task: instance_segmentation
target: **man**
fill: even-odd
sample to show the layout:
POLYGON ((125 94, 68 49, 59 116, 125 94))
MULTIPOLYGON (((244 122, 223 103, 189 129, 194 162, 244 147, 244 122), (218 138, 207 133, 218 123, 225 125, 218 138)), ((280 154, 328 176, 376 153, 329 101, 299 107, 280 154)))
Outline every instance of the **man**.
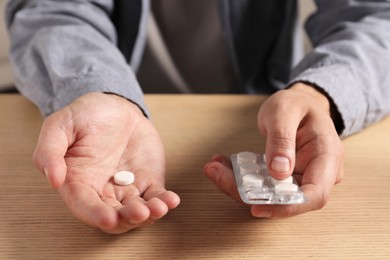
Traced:
MULTIPOLYGON (((162 145, 158 133, 147 118, 148 112, 143 102, 141 89, 134 75, 142 55, 149 1, 117 1, 109 0, 71 1, 13 0, 8 3, 7 20, 12 44, 11 57, 19 90, 37 104, 46 118, 44 122, 33 159, 39 170, 45 174, 50 184, 57 189, 72 213, 82 221, 110 233, 120 233, 153 223, 179 204, 179 196, 164 188, 165 163, 162 145), (112 182, 113 173, 123 169, 130 169, 136 173, 136 183, 127 187, 119 187, 112 182)), ((218 58, 230 61, 220 65, 227 70, 226 92, 274 93, 260 108, 257 123, 260 131, 266 138, 267 167, 274 178, 283 179, 295 172, 302 175, 301 186, 309 202, 301 205, 281 206, 251 206, 251 213, 257 217, 286 217, 322 208, 326 204, 333 186, 341 180, 343 172, 342 159, 343 152, 339 136, 350 135, 379 120, 389 112, 390 78, 388 74, 390 63, 390 35, 388 30, 390 23, 390 3, 386 1, 316 0, 318 12, 307 22, 307 29, 315 48, 293 69, 297 57, 295 31, 295 1, 260 1, 236 0, 232 1, 208 1, 218 5, 220 36, 215 31, 216 43, 223 49, 218 58)), ((234 198, 238 198, 234 185, 229 159, 217 154, 204 168, 205 174, 224 192, 234 198)), ((174 61, 179 62, 180 53, 172 53, 174 61)), ((191 80, 191 70, 186 70, 184 77, 191 80)), ((165 34, 168 47, 173 45, 165 34)), ((192 19, 185 14, 183 20, 192 19)), ((199 44, 208 40, 200 38, 199 44)))

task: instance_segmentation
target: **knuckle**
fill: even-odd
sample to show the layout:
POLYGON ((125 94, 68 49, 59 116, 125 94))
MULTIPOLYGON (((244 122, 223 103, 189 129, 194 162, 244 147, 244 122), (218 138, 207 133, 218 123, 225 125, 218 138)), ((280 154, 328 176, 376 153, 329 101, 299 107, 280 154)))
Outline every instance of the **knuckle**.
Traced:
POLYGON ((324 208, 327 204, 329 200, 330 196, 330 194, 326 192, 322 192, 321 195, 318 200, 317 203, 316 209, 319 209, 317 210, 324 208))
POLYGON ((294 137, 286 131, 276 131, 272 136, 272 141, 273 145, 274 145, 281 148, 288 148, 294 145, 294 137))
POLYGON ((337 184, 341 183, 341 182, 343 179, 344 175, 344 171, 342 165, 341 168, 336 178, 335 184, 337 184))
POLYGON ((295 216, 297 214, 296 207, 295 207, 291 205, 285 208, 285 212, 284 216, 287 218, 295 216))
POLYGON ((35 151, 33 154, 31 160, 32 158, 32 161, 36 168, 40 169, 40 171, 42 167, 41 166, 40 158, 39 154, 35 151))

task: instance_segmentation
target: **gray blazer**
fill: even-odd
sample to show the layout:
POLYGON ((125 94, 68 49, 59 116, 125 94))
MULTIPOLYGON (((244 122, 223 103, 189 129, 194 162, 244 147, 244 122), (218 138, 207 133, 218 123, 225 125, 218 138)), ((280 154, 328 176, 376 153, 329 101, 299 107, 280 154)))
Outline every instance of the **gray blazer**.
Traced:
MULTIPOLYGON (((233 65, 237 83, 230 93, 271 93, 297 82, 307 82, 321 89, 329 96, 341 118, 335 125, 343 136, 349 135, 379 120, 390 112, 390 26, 390 2, 385 0, 316 0, 317 11, 305 24, 315 49, 295 66, 296 56, 296 2, 292 0, 219 0, 220 16, 225 37, 233 65)), ((115 93, 135 102, 148 114, 143 99, 143 94, 134 74, 145 43, 145 23, 149 8, 149 0, 69 0, 65 1, 51 0, 10 0, 7 6, 7 21, 11 42, 11 59, 14 69, 16 84, 20 92, 30 98, 40 109, 44 115, 48 115, 70 103, 76 98, 88 92, 106 92, 115 93)))

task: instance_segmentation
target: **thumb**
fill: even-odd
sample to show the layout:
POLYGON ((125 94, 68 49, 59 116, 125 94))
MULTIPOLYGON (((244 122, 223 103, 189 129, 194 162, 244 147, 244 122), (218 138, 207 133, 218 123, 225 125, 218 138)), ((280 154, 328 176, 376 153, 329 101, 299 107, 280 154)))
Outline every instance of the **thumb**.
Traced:
POLYGON ((271 176, 277 179, 284 179, 288 177, 292 174, 294 168, 295 162, 295 134, 288 135, 284 135, 279 132, 275 132, 271 131, 273 132, 268 132, 266 139, 266 156, 267 168, 271 176))
POLYGON ((277 179, 284 179, 290 176, 294 170, 295 162, 296 140, 297 130, 300 122, 299 118, 294 118, 293 114, 289 113, 282 113, 274 110, 274 112, 270 114, 266 114, 262 113, 262 118, 258 120, 259 126, 266 138, 266 152, 265 150, 267 168, 271 176, 277 179))
POLYGON ((33 157, 33 161, 38 169, 43 173, 44 173, 50 185, 54 188, 59 188, 64 183, 66 176, 67 168, 64 157, 68 149, 69 143, 64 126, 59 122, 65 122, 62 120, 58 120, 57 116, 53 114, 52 116, 46 119, 42 126, 33 157))

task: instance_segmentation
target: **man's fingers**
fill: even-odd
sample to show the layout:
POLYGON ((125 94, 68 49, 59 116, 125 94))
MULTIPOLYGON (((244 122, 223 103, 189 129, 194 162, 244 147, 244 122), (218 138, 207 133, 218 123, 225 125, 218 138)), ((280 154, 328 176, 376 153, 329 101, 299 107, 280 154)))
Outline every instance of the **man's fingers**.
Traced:
MULTIPOLYGON (((296 137, 298 128, 304 113, 298 110, 296 111, 278 100, 283 100, 282 98, 278 99, 273 98, 273 99, 263 104, 258 115, 258 126, 260 130, 266 137, 266 149, 267 167, 271 176, 277 179, 284 179, 291 175, 294 169, 295 163, 296 137)), ((284 95, 285 93, 281 91, 278 95, 284 95)))
POLYGON ((76 218, 89 225, 99 228, 103 230, 112 230, 117 227, 119 222, 119 218, 116 210, 113 206, 103 202, 94 189, 84 184, 78 183, 70 183, 65 185, 64 185, 58 189, 61 196, 67 206, 76 218))
POLYGON ((218 155, 214 155, 211 159, 211 162, 218 162, 231 169, 233 168, 232 163, 230 159, 223 155, 216 154, 218 155))
POLYGON ((301 188, 307 199, 307 203, 292 205, 260 205, 252 206, 251 212, 254 217, 269 217, 280 218, 289 217, 320 209, 326 205, 329 199, 332 188, 337 181, 334 177, 334 173, 340 170, 339 163, 340 158, 330 155, 324 154, 314 159, 307 167, 301 181, 301 188))
POLYGON ((64 157, 68 149, 69 143, 68 136, 60 126, 62 124, 54 119, 56 118, 50 118, 45 121, 42 127, 36 147, 34 153, 33 157, 33 161, 38 169, 47 177, 48 181, 52 187, 57 188, 63 184, 66 177, 67 168, 64 157))
POLYGON ((180 202, 180 197, 175 193, 167 190, 162 186, 156 185, 150 187, 145 191, 141 197, 133 192, 128 192, 124 197, 122 201, 123 206, 118 211, 122 219, 134 227, 144 227, 154 223, 163 217, 167 214, 169 210, 176 208, 180 202))
POLYGON ((234 177, 232 168, 228 166, 229 164, 227 159, 220 162, 218 161, 213 161, 206 164, 203 169, 206 176, 223 192, 237 201, 242 203, 242 201, 239 195, 234 177))
POLYGON ((156 220, 162 217, 167 214, 169 210, 176 208, 179 204, 180 200, 179 196, 175 193, 167 190, 162 186, 155 185, 148 188, 142 195, 140 198, 140 194, 135 196, 134 192, 130 192, 125 195, 121 203, 126 207, 134 201, 137 200, 141 201, 148 209, 150 213, 150 217, 156 220))
POLYGON ((180 197, 175 193, 171 191, 167 191, 164 187, 160 187, 150 188, 143 194, 143 198, 148 201, 154 198, 158 198, 160 200, 164 203, 165 203, 169 210, 176 208, 180 203, 180 197))
POLYGON ((128 224, 133 225, 135 226, 140 225, 147 220, 150 216, 150 211, 148 207, 143 202, 138 199, 134 199, 128 202, 128 203, 118 210, 118 212, 122 219, 128 223, 128 224))
POLYGON ((267 162, 267 167, 270 173, 274 178, 279 179, 284 179, 291 175, 294 168, 295 158, 293 152, 292 152, 295 146, 288 137, 282 137, 279 135, 274 135, 273 133, 267 136, 266 154, 267 162))
POLYGON ((74 216, 86 224, 98 228, 107 233, 116 234, 123 233, 132 229, 144 227, 150 225, 164 216, 168 213, 169 207, 164 200, 173 200, 173 197, 178 197, 174 192, 167 192, 160 194, 160 198, 156 197, 151 198, 147 201, 140 197, 132 194, 125 198, 121 203, 114 198, 105 197, 101 198, 94 189, 85 184, 72 182, 74 183, 68 183, 59 188, 59 192, 65 203, 74 216))
POLYGON ((253 205, 251 209, 251 214, 256 217, 279 218, 285 218, 294 216, 302 214, 308 212, 321 209, 325 206, 329 198, 330 193, 329 191, 325 191, 319 186, 310 184, 303 187, 301 187, 308 201, 302 204, 286 205, 253 205))

